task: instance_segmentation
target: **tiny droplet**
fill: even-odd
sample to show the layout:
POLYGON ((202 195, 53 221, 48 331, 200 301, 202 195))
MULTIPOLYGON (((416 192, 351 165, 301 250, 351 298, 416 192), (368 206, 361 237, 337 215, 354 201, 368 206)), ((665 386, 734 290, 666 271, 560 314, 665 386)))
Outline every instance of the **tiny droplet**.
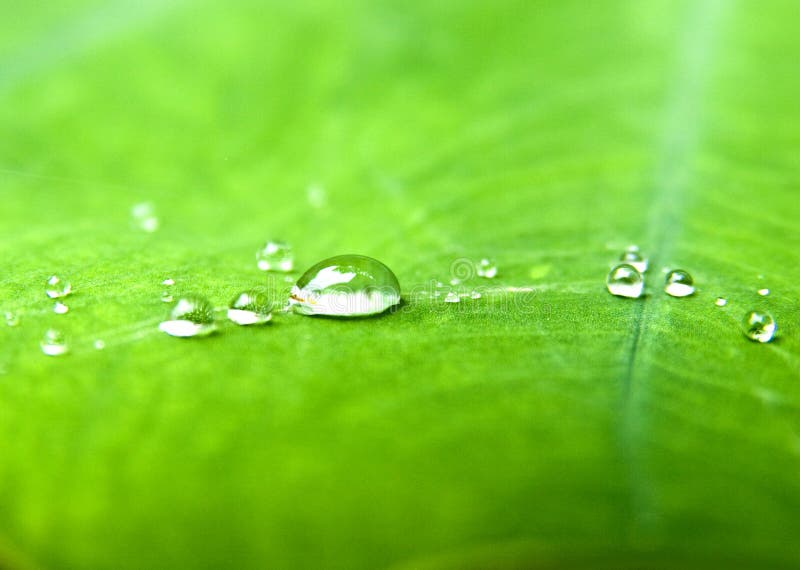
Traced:
POLYGON ((664 290, 668 295, 675 297, 685 297, 691 295, 695 292, 694 282, 692 277, 687 271, 681 270, 673 270, 666 275, 664 290))
POLYGON ((728 302, 727 299, 720 297, 716 299, 715 304, 715 305, 719 307, 723 307, 728 304, 726 303, 728 302))
POLYGON ((66 297, 71 293, 71 284, 63 280, 54 274, 47 280, 46 291, 47 296, 52 299, 66 297))
POLYGON ((753 341, 761 343, 767 343, 773 340, 775 334, 777 329, 777 325, 773 317, 769 313, 754 311, 750 311, 745 316, 742 323, 744 333, 747 338, 753 341))
POLYGON ((69 349, 65 337, 60 331, 53 329, 48 329, 40 342, 41 351, 46 355, 51 356, 59 356, 67 353, 69 349))
POLYGON ((492 279, 497 276, 498 272, 497 266, 491 259, 485 258, 481 259, 476 268, 476 274, 480 277, 488 279, 492 279))
POLYGON ((68 306, 63 303, 59 301, 58 301, 54 304, 53 311, 55 313, 61 315, 66 314, 70 310, 68 306))
POLYGON ((265 271, 289 272, 293 270, 294 264, 294 258, 291 246, 287 243, 282 241, 268 241, 263 247, 256 252, 257 265, 260 270, 265 271))
POLYGON ((648 270, 648 260, 643 257, 636 246, 634 250, 630 248, 621 254, 620 261, 633 267, 642 274, 648 270))
POLYGON ((608 291, 613 295, 629 298, 639 298, 642 294, 644 286, 644 281, 640 272, 634 267, 628 264, 622 264, 613 268, 608 275, 606 283, 608 291))

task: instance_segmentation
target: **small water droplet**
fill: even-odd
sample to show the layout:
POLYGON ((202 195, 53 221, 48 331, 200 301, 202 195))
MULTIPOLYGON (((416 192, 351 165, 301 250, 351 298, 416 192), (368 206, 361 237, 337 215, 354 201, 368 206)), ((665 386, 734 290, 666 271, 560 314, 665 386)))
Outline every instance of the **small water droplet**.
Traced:
POLYGON ((761 343, 768 343, 773 339, 777 329, 777 325, 773 317, 767 313, 755 311, 750 311, 745 316, 743 320, 743 331, 746 337, 753 341, 761 343))
POLYGON ((7 326, 11 327, 15 327, 19 325, 19 315, 11 311, 6 311, 4 315, 7 326))
POLYGON ((636 246, 630 246, 635 249, 628 248, 620 257, 620 261, 633 267, 641 273, 647 272, 648 266, 648 260, 643 257, 636 246))
POLYGON ((307 189, 306 193, 308 202, 310 206, 316 209, 323 209, 327 204, 327 195, 325 190, 320 184, 311 184, 307 189))
POLYGON ((497 266, 491 259, 485 258, 481 259, 476 268, 476 274, 480 277, 488 279, 492 279, 497 276, 498 270, 497 266))
POLYGON ((59 301, 58 301, 54 304, 53 311, 55 313, 61 315, 66 314, 70 310, 68 306, 63 303, 59 301))
POLYGON ((134 228, 138 229, 147 233, 152 233, 158 230, 159 226, 159 220, 156 214, 153 204, 149 202, 142 202, 134 205, 131 209, 131 222, 134 228))
POLYGON ((295 312, 305 315, 321 315, 347 317, 364 316, 381 313, 401 302, 401 298, 399 282, 393 272, 385 265, 379 261, 369 257, 358 255, 342 255, 323 260, 307 270, 292 289, 289 300, 295 312))
POLYGON ((294 266, 294 259, 292 249, 288 243, 281 241, 269 241, 256 253, 257 267, 263 271, 268 271, 291 272, 294 266))
POLYGON ((460 284, 461 282, 461 280, 457 278, 454 278, 450 280, 450 284, 454 286, 456 286, 460 284))
POLYGON ((452 292, 448 292, 444 300, 447 303, 459 303, 460 301, 460 297, 457 293, 450 291, 452 292))
POLYGON ((472 291, 470 295, 471 299, 476 300, 481 298, 482 296, 480 292, 476 291, 472 291))
POLYGON ((770 289, 766 288, 761 288, 763 289, 760 289, 756 292, 761 296, 768 296, 770 293, 770 289))
POLYGON ((728 302, 727 299, 720 297, 716 299, 715 304, 715 305, 719 307, 723 307, 728 304, 726 303, 728 302))
POLYGON ((249 325, 262 324, 271 320, 272 316, 271 312, 273 306, 265 293, 255 290, 251 290, 240 293, 230 304, 227 313, 228 319, 237 324, 242 325, 249 325))
POLYGON ((67 353, 69 349, 64 335, 60 331, 53 329, 48 329, 40 342, 41 351, 46 355, 51 356, 59 356, 67 353))
POLYGON ((166 287, 170 287, 174 285, 176 283, 175 282, 172 278, 168 278, 162 281, 162 285, 166 287))
POLYGON ((170 290, 163 290, 161 294, 161 301, 165 303, 171 303, 173 300, 173 296, 170 290))
POLYGON ((639 298, 643 292, 644 282, 642 275, 636 268, 628 264, 622 264, 613 268, 608 275, 606 284, 608 290, 612 295, 630 298, 639 298))
POLYGON ((60 298, 68 296, 71 292, 71 284, 54 275, 47 280, 46 293, 49 298, 60 298))
POLYGON ((98 339, 94 341, 93 345, 96 350, 104 350, 106 346, 105 341, 101 340, 102 339, 98 339))
POLYGON ((210 302, 202 296, 194 295, 188 295, 179 299, 171 311, 168 319, 159 325, 160 330, 172 336, 181 337, 194 337, 205 336, 215 331, 216 327, 214 321, 214 309, 210 302))
POLYGON ((687 271, 681 270, 673 270, 668 273, 665 282, 664 291, 671 296, 676 297, 685 297, 691 295, 695 292, 694 282, 692 277, 687 271))

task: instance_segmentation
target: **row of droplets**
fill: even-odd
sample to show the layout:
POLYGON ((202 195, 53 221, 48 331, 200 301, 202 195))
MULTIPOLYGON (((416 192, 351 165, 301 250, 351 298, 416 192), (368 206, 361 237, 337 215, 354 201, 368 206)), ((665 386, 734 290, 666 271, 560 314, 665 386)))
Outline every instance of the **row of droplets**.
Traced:
MULTIPOLYGON (((636 299, 642 296, 645 282, 644 275, 648 269, 648 260, 642 254, 637 246, 630 246, 622 254, 619 259, 620 263, 614 266, 609 273, 606 280, 607 289, 613 295, 621 297, 636 299)), ((766 343, 772 341, 777 331, 777 324, 774 318, 767 312, 752 310, 746 313, 742 320, 742 331, 747 338, 755 342, 766 343)), ((691 296, 696 292, 693 276, 687 271, 682 269, 667 270, 663 288, 665 293, 670 296, 679 298, 691 296)), ((719 296, 715 301, 715 306, 722 307, 727 306, 727 299, 719 296)), ((770 289, 762 288, 756 292, 762 296, 770 295, 770 289)))

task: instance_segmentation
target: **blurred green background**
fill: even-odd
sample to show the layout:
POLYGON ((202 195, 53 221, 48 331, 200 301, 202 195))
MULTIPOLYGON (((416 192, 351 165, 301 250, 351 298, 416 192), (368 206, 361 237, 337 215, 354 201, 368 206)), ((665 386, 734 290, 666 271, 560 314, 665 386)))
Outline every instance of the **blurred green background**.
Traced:
POLYGON ((800 334, 798 330, 800 130, 800 48, 797 0, 249 1, 57 0, 25 3, 0 0, 0 310, 18 314, 19 326, 0 328, 0 568, 627 568, 800 567, 800 334), (175 294, 197 291, 222 306, 243 288, 268 284, 277 299, 289 283, 255 268, 254 250, 275 237, 293 244, 298 272, 323 258, 349 252, 375 256, 397 272, 407 302, 401 311, 378 318, 346 322, 282 314, 258 330, 225 325, 215 337, 185 341, 166 337, 155 328, 168 309, 160 299, 162 279, 175 279, 175 294), (646 297, 634 301, 609 296, 603 284, 610 265, 631 242, 651 256, 646 297), (499 276, 461 284, 484 292, 482 298, 449 305, 422 293, 434 281, 449 282, 454 261, 496 259, 499 276), (747 342, 737 325, 745 310, 768 309, 780 323, 777 341, 763 346, 747 342), (661 293, 662 266, 690 269, 699 286, 696 296, 676 300, 661 293), (54 273, 73 283, 69 314, 54 315, 43 284, 54 273), (68 335, 70 354, 48 359, 37 344, 49 326, 68 335), (131 207, 151 202, 161 224, 152 234, 131 225, 131 207))

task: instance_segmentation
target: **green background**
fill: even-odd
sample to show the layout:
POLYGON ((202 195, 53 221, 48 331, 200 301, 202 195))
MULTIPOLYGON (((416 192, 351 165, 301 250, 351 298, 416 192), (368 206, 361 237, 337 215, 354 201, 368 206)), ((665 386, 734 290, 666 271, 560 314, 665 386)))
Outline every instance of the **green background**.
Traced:
POLYGON ((796 0, 516 1, 94 1, 3 2, 0 10, 0 309, 19 313, 20 326, 0 328, 0 569, 32 568, 575 568, 800 567, 800 333, 798 329, 800 132, 799 11, 796 0), (254 250, 271 237, 292 242, 299 271, 330 255, 352 252, 375 256, 395 270, 407 301, 400 312, 353 322, 277 314, 272 324, 255 330, 226 325, 214 337, 186 341, 167 337, 155 328, 168 309, 160 300, 162 279, 175 278, 175 292, 199 292, 220 307, 243 288, 267 284, 277 293, 289 284, 255 269, 254 250), (465 282, 484 297, 450 305, 421 292, 433 281, 449 282, 452 263, 486 256, 498 261, 498 278, 465 282), (651 256, 646 296, 638 301, 611 297, 603 285, 610 265, 631 242, 651 256), (744 312, 762 306, 779 320, 779 337, 769 346, 747 342, 737 326, 744 312), (662 294, 662 266, 690 269, 699 287, 696 296, 677 300, 662 294), (53 315, 43 282, 54 272, 74 284, 67 315, 53 315), (37 345, 48 326, 62 330, 70 339, 70 354, 48 359, 37 345), (162 226, 152 235, 130 226, 131 206, 152 201, 162 226))

